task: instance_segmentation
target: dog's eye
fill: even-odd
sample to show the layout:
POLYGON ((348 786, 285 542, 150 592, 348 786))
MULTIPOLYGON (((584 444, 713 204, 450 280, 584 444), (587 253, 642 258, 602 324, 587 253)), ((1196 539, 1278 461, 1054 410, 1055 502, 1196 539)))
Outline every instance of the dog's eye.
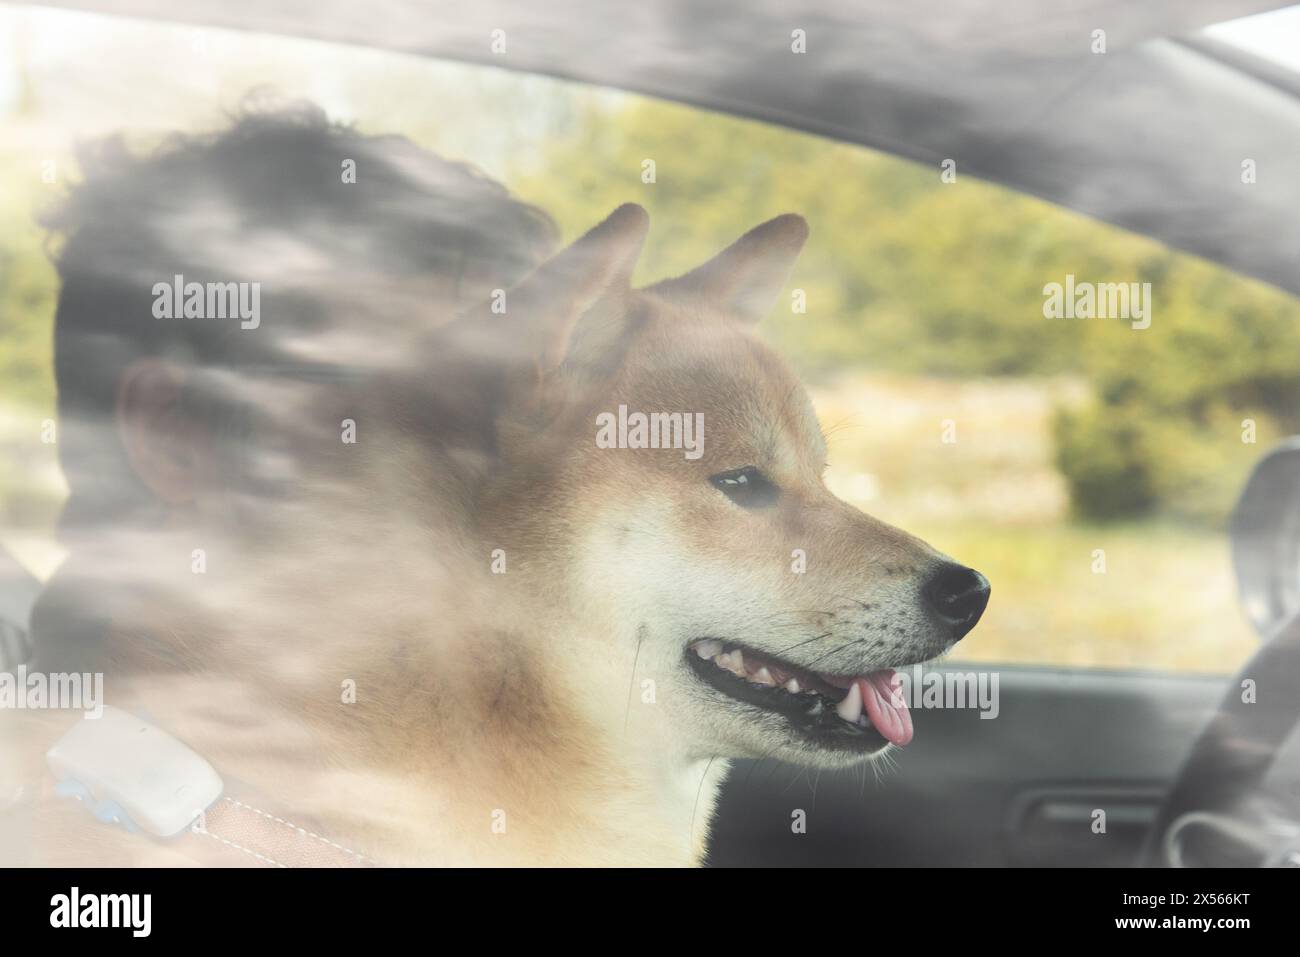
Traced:
POLYGON ((761 508, 774 504, 779 496, 779 489, 755 467, 748 466, 711 476, 710 482, 737 504, 746 508, 761 508))

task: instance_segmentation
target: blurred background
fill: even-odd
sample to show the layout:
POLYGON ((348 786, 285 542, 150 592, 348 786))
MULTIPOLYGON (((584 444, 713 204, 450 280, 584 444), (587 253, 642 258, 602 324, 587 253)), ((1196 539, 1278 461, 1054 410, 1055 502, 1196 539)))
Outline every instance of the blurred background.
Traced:
MULTIPOLYGON (((0 465, 0 543, 41 579, 61 561, 54 528, 64 491, 53 445, 42 441, 43 424, 55 416, 50 342, 57 286, 49 255, 56 248, 34 220, 76 177, 76 143, 118 133, 136 150, 150 150, 175 131, 216 130, 249 94, 308 99, 366 133, 397 133, 450 158, 469 161, 554 217, 569 240, 626 200, 648 207, 653 227, 639 277, 646 282, 693 267, 763 218, 794 210, 809 219, 813 236, 790 284, 807 298, 802 313, 789 297, 759 328, 808 381, 831 444, 831 488, 853 504, 916 533, 987 574, 994 584, 993 604, 974 639, 959 646, 962 659, 1013 664, 1228 673, 1257 646, 1236 604, 1225 530, 1226 518, 1254 460, 1277 438, 1300 431, 1300 301, 1272 286, 1042 201, 965 176, 945 184, 939 170, 860 147, 662 101, 535 76, 312 41, 4 5, 0 10, 0 465), (1044 319, 1043 284, 1071 275, 1094 282, 1151 282, 1154 318, 1144 331, 1115 319, 1044 319), (642 181, 647 158, 655 163, 655 182, 642 181)), ((1276 30, 1254 31, 1264 47, 1276 30)))

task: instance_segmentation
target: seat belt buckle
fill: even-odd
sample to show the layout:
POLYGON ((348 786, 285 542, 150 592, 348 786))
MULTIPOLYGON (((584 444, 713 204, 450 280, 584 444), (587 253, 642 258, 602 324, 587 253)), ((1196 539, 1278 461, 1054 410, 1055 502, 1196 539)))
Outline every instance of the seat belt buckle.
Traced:
POLYGON ((57 793, 84 801, 99 820, 166 839, 182 832, 221 796, 224 785, 214 767, 185 744, 159 728, 120 709, 105 705, 100 719, 81 719, 46 753, 47 763, 58 782, 57 793))

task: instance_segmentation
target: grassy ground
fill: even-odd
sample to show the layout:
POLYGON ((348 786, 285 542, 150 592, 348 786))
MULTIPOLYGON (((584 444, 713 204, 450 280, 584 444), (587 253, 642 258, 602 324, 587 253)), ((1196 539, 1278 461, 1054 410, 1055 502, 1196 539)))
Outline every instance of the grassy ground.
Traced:
POLYGON ((953 656, 976 661, 1225 673, 1235 671, 1258 645, 1238 608, 1226 542, 1221 535, 1146 523, 1110 527, 1026 526, 995 529, 965 525, 918 528, 927 539, 985 571, 995 588, 985 620, 953 656), (1092 552, 1105 549, 1106 573, 1094 573, 1092 552))
POLYGON ((838 494, 871 513, 916 533, 944 551, 986 573, 993 585, 993 598, 984 621, 953 656, 965 660, 1085 667, 1232 672, 1257 645, 1238 607, 1225 534, 1209 528, 1158 521, 1088 526, 1071 521, 1065 486, 1053 466, 1049 426, 1053 405, 1077 400, 1081 388, 1075 383, 1013 380, 957 381, 857 376, 816 387, 813 394, 832 448, 828 482, 838 494), (1104 551, 1104 573, 1095 554, 1104 551))

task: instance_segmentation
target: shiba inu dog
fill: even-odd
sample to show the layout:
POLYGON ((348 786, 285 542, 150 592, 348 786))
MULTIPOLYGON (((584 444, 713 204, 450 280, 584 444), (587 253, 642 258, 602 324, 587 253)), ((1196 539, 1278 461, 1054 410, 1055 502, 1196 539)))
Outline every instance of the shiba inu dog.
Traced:
MULTIPOLYGON (((613 795, 632 778, 661 811, 665 863, 699 859, 720 758, 769 756, 823 768, 849 765, 911 740, 912 718, 893 690, 893 668, 937 657, 968 632, 983 613, 991 589, 981 574, 950 561, 923 542, 841 503, 822 484, 827 449, 808 398, 779 358, 753 336, 752 327, 782 289, 808 232, 802 218, 783 215, 753 230, 713 260, 684 276, 632 292, 629 282, 648 224, 642 209, 626 205, 521 285, 512 317, 536 358, 497 421, 501 462, 480 503, 483 538, 515 558, 510 573, 532 627, 519 626, 529 658, 554 677, 551 687, 586 729, 577 736, 589 761, 598 753, 611 765, 600 777, 613 795), (621 407, 648 412, 681 411, 702 416, 704 441, 698 461, 663 449, 604 448, 592 439, 599 416, 621 407)), ((647 833, 646 807, 634 830, 647 833)))
MULTIPOLYGON (((337 400, 319 419, 332 423, 351 413, 369 429, 365 456, 333 446, 298 484, 290 523, 277 511, 258 518, 256 550, 223 542, 224 512, 204 526, 212 555, 245 555, 197 587, 189 568, 158 571, 160 600, 115 622, 109 703, 148 711, 252 794, 272 795, 277 813, 308 818, 321 833, 381 864, 678 866, 704 862, 716 794, 730 758, 767 757, 822 768, 848 767, 912 739, 912 718, 895 690, 893 669, 937 657, 970 631, 986 608, 990 585, 980 574, 835 498, 822 483, 827 447, 801 384, 752 329, 783 288, 808 232, 798 215, 771 219, 689 274, 634 291, 630 280, 649 226, 644 209, 626 205, 508 291, 504 314, 485 305, 431 332, 428 362, 386 379, 383 393, 337 400), (695 423, 688 456, 669 442, 606 441, 601 429, 636 415, 695 423)), ((134 861, 170 862, 170 850, 117 835, 111 852, 134 861)), ((253 863, 226 844, 208 842, 200 856, 209 863, 253 863)), ((186 555, 195 535, 189 531, 151 553, 186 555)), ((89 843, 110 846, 103 836, 79 841, 72 861, 83 863, 89 843)))

